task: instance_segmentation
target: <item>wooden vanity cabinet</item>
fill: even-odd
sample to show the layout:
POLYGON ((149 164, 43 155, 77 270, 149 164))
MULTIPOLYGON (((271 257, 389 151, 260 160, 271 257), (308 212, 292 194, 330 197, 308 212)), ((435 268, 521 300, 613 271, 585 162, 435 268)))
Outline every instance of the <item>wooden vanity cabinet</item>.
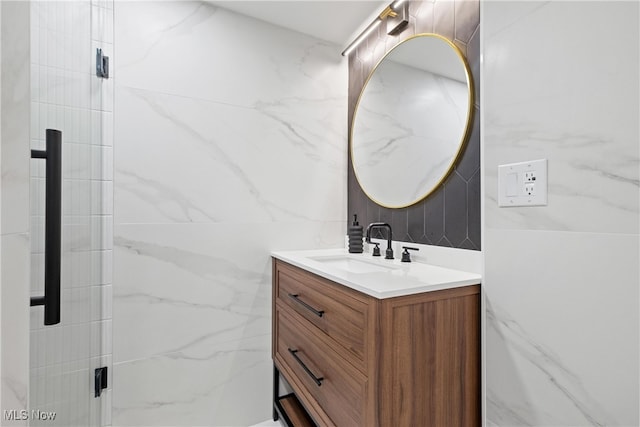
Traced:
POLYGON ((272 355, 275 367, 291 386, 297 399, 317 425, 347 427, 364 426, 427 427, 480 426, 480 314, 479 285, 475 285, 384 299, 378 299, 351 289, 274 258, 273 263, 273 332, 272 355))

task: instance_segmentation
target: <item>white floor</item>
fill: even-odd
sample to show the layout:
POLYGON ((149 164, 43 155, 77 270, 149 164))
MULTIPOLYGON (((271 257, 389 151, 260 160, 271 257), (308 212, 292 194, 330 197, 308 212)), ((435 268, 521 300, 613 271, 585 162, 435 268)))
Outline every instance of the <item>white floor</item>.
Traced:
POLYGON ((284 427, 284 424, 280 423, 280 421, 274 421, 270 419, 270 420, 265 421, 250 427, 284 427))

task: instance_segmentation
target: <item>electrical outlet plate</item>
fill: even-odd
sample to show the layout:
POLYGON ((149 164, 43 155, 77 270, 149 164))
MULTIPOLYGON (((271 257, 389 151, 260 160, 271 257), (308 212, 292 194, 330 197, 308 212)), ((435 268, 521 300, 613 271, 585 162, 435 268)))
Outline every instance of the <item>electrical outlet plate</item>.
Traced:
POLYGON ((501 165, 498 168, 498 205, 502 207, 519 206, 547 206, 547 159, 541 159, 532 161, 501 165))

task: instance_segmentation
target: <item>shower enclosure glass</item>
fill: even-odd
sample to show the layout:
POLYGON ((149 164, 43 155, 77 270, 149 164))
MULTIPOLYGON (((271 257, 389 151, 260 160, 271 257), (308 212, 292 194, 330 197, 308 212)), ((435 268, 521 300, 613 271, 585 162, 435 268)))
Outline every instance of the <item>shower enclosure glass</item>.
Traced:
MULTIPOLYGON (((31 307, 30 340, 29 423, 33 426, 101 426, 110 424, 111 398, 111 338, 113 187, 113 154, 112 133, 113 79, 96 76, 96 49, 112 57, 113 47, 113 0, 87 1, 35 1, 30 3, 31 69, 31 150, 46 150, 45 129, 57 129, 62 133, 62 197, 61 294, 60 324, 45 325, 42 306, 31 307), (96 389, 95 370, 106 367, 106 389, 102 389, 103 378, 96 389)), ((31 159, 31 297, 42 296, 44 292, 46 167, 43 159, 31 159)))

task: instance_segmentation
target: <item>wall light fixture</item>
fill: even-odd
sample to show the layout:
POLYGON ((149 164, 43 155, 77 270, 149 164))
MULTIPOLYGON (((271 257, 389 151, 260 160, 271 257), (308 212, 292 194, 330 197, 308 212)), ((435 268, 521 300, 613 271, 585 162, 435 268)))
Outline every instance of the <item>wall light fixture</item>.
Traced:
POLYGON ((392 35, 396 35, 403 31, 408 24, 408 3, 405 3, 405 0, 396 0, 388 6, 378 15, 374 21, 370 23, 360 35, 348 45, 346 49, 342 52, 342 56, 347 56, 356 47, 384 21, 386 20, 387 26, 387 34, 392 35))

